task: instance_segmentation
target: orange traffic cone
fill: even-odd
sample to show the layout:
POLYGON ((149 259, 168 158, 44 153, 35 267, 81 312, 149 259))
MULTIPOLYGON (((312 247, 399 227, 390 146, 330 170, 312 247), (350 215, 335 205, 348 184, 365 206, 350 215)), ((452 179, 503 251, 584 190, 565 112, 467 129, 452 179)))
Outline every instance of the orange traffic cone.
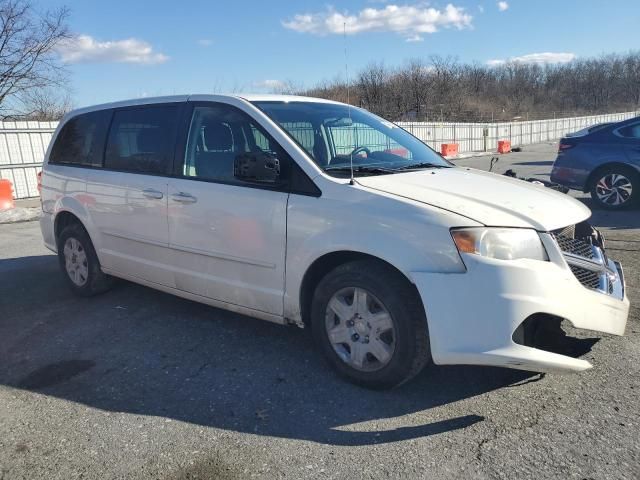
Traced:
POLYGON ((10 181, 6 179, 0 179, 0 211, 1 211, 16 207, 13 198, 13 192, 12 185, 10 181))

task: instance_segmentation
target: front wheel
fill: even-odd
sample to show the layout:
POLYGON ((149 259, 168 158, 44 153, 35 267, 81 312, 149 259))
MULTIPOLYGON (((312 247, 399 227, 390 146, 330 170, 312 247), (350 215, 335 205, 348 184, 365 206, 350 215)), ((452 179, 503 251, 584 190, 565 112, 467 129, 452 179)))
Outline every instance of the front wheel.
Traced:
POLYGON ((365 260, 352 262, 339 266, 322 279, 317 287, 312 301, 311 316, 313 336, 317 344, 333 368, 352 382, 370 388, 391 388, 407 381, 420 372, 431 359, 427 324, 423 306, 415 290, 405 277, 392 268, 375 261, 365 260))
POLYGON ((596 175, 593 181, 590 189, 591 197, 598 206, 605 209, 614 210, 618 210, 626 208, 637 202, 640 197, 640 175, 630 169, 619 167, 610 167, 603 170, 596 175))

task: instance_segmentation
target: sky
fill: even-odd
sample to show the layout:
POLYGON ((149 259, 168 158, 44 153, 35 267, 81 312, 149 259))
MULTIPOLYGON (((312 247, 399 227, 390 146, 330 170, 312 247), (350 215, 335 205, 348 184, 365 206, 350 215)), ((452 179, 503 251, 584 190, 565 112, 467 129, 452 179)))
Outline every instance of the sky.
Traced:
POLYGON ((428 59, 430 55, 456 56, 460 61, 494 65, 512 59, 524 62, 566 62, 572 59, 640 49, 640 0, 453 0, 449 2, 402 0, 353 0, 330 3, 324 1, 236 0, 165 0, 143 1, 34 0, 38 8, 45 9, 66 5, 70 10, 69 25, 74 37, 59 48, 60 59, 68 66, 74 106, 81 106, 137 97, 192 93, 269 92, 286 81, 305 89, 323 81, 345 76, 345 43, 349 73, 352 77, 367 64, 378 61, 392 68, 414 58, 428 59))

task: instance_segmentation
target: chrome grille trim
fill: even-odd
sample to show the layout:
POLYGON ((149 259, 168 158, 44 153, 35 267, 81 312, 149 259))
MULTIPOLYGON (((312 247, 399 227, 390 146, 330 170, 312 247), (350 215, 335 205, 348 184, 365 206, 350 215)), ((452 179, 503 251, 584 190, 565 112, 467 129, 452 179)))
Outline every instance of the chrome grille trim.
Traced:
POLYGON ((613 291, 612 279, 615 279, 615 274, 608 269, 608 260, 603 250, 599 247, 579 238, 575 238, 575 225, 567 227, 550 232, 551 237, 553 238, 572 272, 578 281, 586 288, 610 295, 613 291))

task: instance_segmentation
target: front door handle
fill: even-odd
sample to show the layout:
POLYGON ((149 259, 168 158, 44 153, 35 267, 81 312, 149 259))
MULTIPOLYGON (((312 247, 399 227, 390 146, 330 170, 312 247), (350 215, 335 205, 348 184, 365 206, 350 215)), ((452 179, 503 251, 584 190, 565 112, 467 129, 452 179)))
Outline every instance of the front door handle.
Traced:
POLYGON ((172 200, 183 203, 193 203, 197 202, 197 198, 194 196, 188 193, 184 192, 179 192, 171 195, 172 199, 172 200))
POLYGON ((146 189, 142 191, 142 195, 147 198, 152 199, 162 199, 163 197, 163 192, 157 190, 151 189, 146 189))

